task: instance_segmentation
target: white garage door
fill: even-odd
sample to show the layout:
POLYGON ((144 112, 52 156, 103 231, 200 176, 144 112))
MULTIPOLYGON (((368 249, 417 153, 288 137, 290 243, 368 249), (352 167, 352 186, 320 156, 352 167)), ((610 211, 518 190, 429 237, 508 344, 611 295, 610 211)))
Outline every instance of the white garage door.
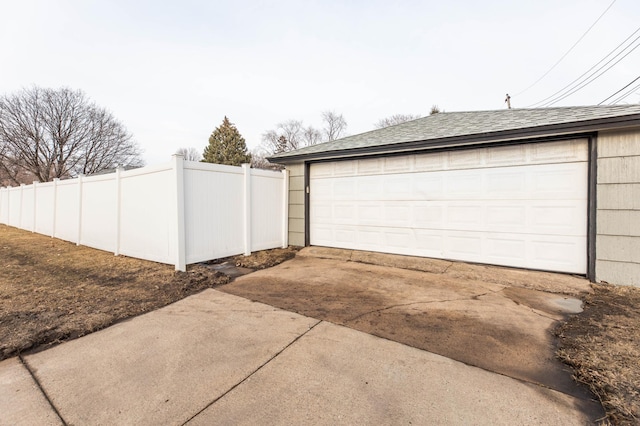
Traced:
POLYGON ((314 245, 458 260, 509 266, 585 274, 586 270, 588 167, 587 140, 568 141, 358 160, 311 164, 310 172, 310 244, 314 245))

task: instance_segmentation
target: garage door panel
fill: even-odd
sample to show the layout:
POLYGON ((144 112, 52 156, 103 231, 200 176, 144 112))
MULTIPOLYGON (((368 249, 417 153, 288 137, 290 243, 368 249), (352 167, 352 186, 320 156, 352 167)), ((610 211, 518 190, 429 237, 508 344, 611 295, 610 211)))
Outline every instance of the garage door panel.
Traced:
POLYGON ((484 217, 484 206, 480 203, 470 203, 468 204, 459 202, 454 204, 448 205, 446 211, 444 228, 449 229, 474 230, 482 230, 484 227, 485 218, 484 217))
POLYGON ((379 204, 375 203, 360 203, 356 205, 357 213, 358 223, 365 226, 369 225, 370 226, 380 225, 384 224, 383 216, 383 212, 380 208, 379 204))
POLYGON ((494 167, 498 166, 519 165, 526 164, 527 160, 527 150, 525 145, 517 145, 515 146, 509 146, 489 148, 486 149, 486 158, 485 165, 494 167))
POLYGON ((330 203, 333 198, 333 187, 334 183, 332 180, 324 179, 313 179, 314 198, 313 196, 316 205, 325 205, 330 203))
POLYGON ((586 189, 587 182, 579 178, 587 171, 585 164, 575 163, 561 166, 557 165, 541 168, 534 174, 532 174, 532 190, 536 198, 540 199, 557 198, 567 198, 574 197, 578 188, 582 188, 586 189))
POLYGON ((561 202, 555 205, 546 205, 534 206, 530 208, 531 212, 529 216, 531 217, 530 226, 532 233, 547 235, 561 235, 580 236, 585 235, 586 231, 585 224, 581 217, 586 217, 587 212, 583 205, 578 201, 571 202, 561 202))
POLYGON ((393 205, 388 205, 384 206, 384 223, 393 226, 413 228, 414 224, 413 216, 412 211, 413 211, 412 206, 407 203, 400 203, 393 205))
POLYGON ((448 156, 448 167, 452 169, 461 168, 474 168, 483 164, 483 158, 487 151, 483 149, 477 149, 475 150, 451 151, 448 156))
POLYGON ((399 157, 390 157, 384 159, 384 173, 408 173, 412 171, 413 167, 413 156, 401 156, 399 157))
POLYGON ((445 207, 444 203, 417 203, 414 207, 414 226, 419 229, 440 229, 444 228, 445 207))
POLYGON ((577 273, 586 273, 587 191, 588 163, 577 159, 587 158, 585 141, 572 141, 547 145, 549 152, 545 152, 545 144, 482 149, 476 152, 424 154, 384 159, 345 161, 348 165, 330 167, 325 163, 317 172, 315 164, 311 166, 310 225, 311 244, 522 267, 577 273))
POLYGON ((332 198, 335 200, 351 200, 355 199, 356 193, 356 182, 351 179, 341 179, 333 181, 332 190, 332 198))
POLYGON ((334 223, 357 224, 357 217, 356 210, 352 204, 338 204, 333 207, 333 213, 332 218, 334 223))
POLYGON ((444 182, 442 173, 416 173, 413 177, 412 181, 413 189, 412 191, 414 199, 420 200, 429 199, 444 199, 444 182))
POLYGON ((335 162, 329 162, 327 163, 322 163, 314 164, 313 168, 311 168, 310 173, 310 178, 314 179, 318 178, 327 177, 334 177, 334 170, 335 162))
POLYGON ((470 261, 481 261, 483 249, 482 239, 483 235, 480 233, 470 233, 451 231, 446 234, 445 247, 445 254, 448 258, 455 259, 467 259, 470 261))
POLYGON ((527 176, 516 170, 509 169, 507 170, 495 170, 486 176, 486 188, 484 188, 484 194, 491 194, 491 198, 505 198, 514 199, 522 198, 527 191, 527 176))
POLYGON ((481 197, 483 192, 484 176, 480 173, 472 171, 456 171, 449 174, 447 173, 444 188, 445 188, 444 199, 471 199, 481 197))
POLYGON ((524 202, 520 202, 520 204, 518 205, 499 203, 486 206, 486 230, 489 231, 497 231, 496 232, 505 230, 510 231, 521 231, 526 228, 527 220, 527 207, 524 202))
POLYGON ((530 244, 531 250, 531 257, 534 259, 538 269, 561 271, 582 274, 586 271, 586 256, 582 255, 586 252, 586 239, 582 237, 560 238, 552 236, 540 236, 542 237, 533 238, 530 244))
POLYGON ((384 199, 383 194, 383 176, 365 176, 357 179, 357 192, 355 200, 380 200, 384 199))
POLYGON ((384 180, 383 187, 384 188, 382 196, 384 200, 389 200, 408 199, 413 198, 412 193, 412 174, 398 175, 388 175, 384 180))
POLYGON ((532 162, 537 163, 557 163, 580 162, 588 162, 587 140, 582 139, 577 140, 552 142, 541 144, 535 144, 529 145, 531 158, 532 162))
POLYGON ((499 264, 517 265, 521 264, 526 260, 527 254, 527 243, 518 235, 511 236, 507 235, 495 236, 490 235, 486 237, 487 255, 492 262, 499 264))
POLYGON ((446 167, 446 161, 448 154, 446 153, 435 153, 433 154, 426 154, 416 155, 414 165, 414 171, 418 172, 421 171, 431 171, 444 170, 446 167))
POLYGON ((376 158, 374 159, 357 160, 358 168, 358 174, 361 175, 374 174, 378 174, 382 173, 383 169, 383 159, 376 158))
POLYGON ((334 171, 333 169, 334 176, 352 176, 356 175, 357 163, 352 161, 347 162, 340 162, 328 163, 330 164, 334 164, 334 171))

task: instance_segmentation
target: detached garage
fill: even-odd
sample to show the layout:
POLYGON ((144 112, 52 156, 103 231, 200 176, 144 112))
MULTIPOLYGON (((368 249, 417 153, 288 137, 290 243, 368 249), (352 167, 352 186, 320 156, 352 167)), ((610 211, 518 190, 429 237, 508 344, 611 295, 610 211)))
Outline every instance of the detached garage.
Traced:
POLYGON ((285 164, 290 172, 289 240, 291 244, 323 246, 438 258, 586 275, 593 280, 640 286, 640 105, 440 113, 398 125, 276 155, 269 160, 285 164))

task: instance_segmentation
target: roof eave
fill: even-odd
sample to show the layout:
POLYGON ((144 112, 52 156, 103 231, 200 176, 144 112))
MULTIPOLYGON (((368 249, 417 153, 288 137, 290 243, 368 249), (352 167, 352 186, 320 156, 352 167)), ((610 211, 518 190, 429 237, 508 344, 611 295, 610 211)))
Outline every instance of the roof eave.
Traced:
POLYGON ((421 150, 438 149, 480 145, 503 142, 510 140, 524 140, 537 138, 583 134, 609 130, 621 130, 640 126, 640 114, 633 114, 624 116, 612 117, 583 121, 516 129, 501 131, 424 140, 420 140, 384 145, 336 150, 305 154, 280 156, 276 155, 266 158, 270 163, 288 164, 306 161, 327 160, 341 158, 366 156, 407 152, 421 150))

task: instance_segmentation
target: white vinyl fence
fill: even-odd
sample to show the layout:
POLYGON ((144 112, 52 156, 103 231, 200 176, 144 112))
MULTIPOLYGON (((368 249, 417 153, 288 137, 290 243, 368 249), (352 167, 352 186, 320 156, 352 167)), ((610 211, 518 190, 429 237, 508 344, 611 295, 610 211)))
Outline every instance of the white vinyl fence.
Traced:
POLYGON ((180 156, 173 156, 171 163, 102 175, 83 177, 0 189, 0 223, 122 255, 175 265, 176 270, 185 271, 188 264, 266 249, 287 246, 287 222, 288 184, 287 173, 252 169, 247 164, 240 167, 185 161, 180 156))

